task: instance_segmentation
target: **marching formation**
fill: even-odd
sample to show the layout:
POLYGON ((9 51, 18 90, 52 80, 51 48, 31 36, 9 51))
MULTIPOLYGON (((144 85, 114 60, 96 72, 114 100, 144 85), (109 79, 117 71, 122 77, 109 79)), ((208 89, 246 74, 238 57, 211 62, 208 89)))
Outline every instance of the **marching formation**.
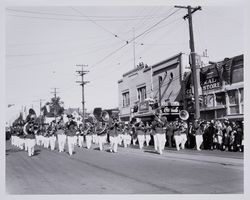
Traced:
POLYGON ((86 143, 86 148, 90 149, 93 143, 98 145, 100 151, 104 150, 104 144, 109 144, 109 151, 116 153, 121 146, 126 147, 138 143, 139 149, 143 149, 144 145, 148 146, 152 143, 156 152, 162 155, 165 146, 171 147, 175 146, 176 150, 188 148, 194 148, 200 151, 202 145, 202 149, 216 149, 232 151, 243 151, 244 147, 243 132, 243 124, 237 124, 234 122, 224 121, 223 123, 219 121, 204 121, 196 120, 192 123, 188 123, 180 118, 170 122, 165 118, 155 117, 154 121, 145 123, 141 121, 131 123, 121 122, 116 119, 112 119, 108 124, 106 121, 86 122, 85 125, 77 123, 72 115, 67 116, 67 121, 66 123, 61 115, 49 123, 43 123, 36 118, 36 114, 31 111, 26 120, 14 124, 11 128, 11 144, 23 150, 27 151, 29 156, 33 156, 35 146, 42 146, 53 151, 58 147, 58 152, 64 152, 66 145, 70 157, 74 152, 75 146, 83 147, 86 143))

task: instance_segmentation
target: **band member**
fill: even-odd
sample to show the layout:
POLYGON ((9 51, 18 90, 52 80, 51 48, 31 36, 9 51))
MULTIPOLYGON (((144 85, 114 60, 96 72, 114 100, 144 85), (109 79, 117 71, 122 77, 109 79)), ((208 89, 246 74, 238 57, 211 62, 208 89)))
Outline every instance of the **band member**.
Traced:
POLYGON ((75 139, 77 128, 77 123, 74 121, 72 120, 74 119, 73 115, 69 115, 67 116, 69 121, 66 124, 66 131, 68 146, 68 151, 70 156, 72 155, 74 151, 75 139))
POLYGON ((123 131, 123 144, 125 148, 131 144, 131 137, 129 128, 128 124, 125 124, 123 131))
POLYGON ((185 149, 185 145, 187 141, 187 127, 188 129, 187 123, 182 120, 180 123, 180 136, 181 148, 184 149, 185 149))
POLYGON ((202 136, 204 132, 202 123, 198 120, 195 120, 194 125, 195 131, 196 145, 196 149, 199 151, 201 151, 200 147, 203 141, 203 137, 202 136))
POLYGON ((78 145, 79 147, 83 147, 84 136, 83 129, 83 124, 79 124, 79 127, 77 133, 78 131, 78 145))
POLYGON ((135 124, 133 124, 131 129, 132 141, 132 142, 135 147, 137 139, 137 134, 135 124))
POLYGON ((145 135, 144 137, 145 131, 144 123, 141 121, 141 122, 136 124, 136 127, 137 137, 139 145, 139 149, 142 149, 143 147, 144 141, 145 135))
POLYGON ((110 152, 114 152, 115 153, 117 152, 118 144, 118 137, 119 125, 117 119, 114 119, 114 121, 110 128, 109 134, 111 149, 110 147, 110 152))
POLYGON ((160 154, 162 154, 165 146, 166 141, 166 137, 165 132, 166 134, 166 128, 165 124, 162 119, 155 118, 156 123, 153 125, 155 126, 154 129, 156 134, 155 135, 155 139, 157 140, 153 141, 156 143, 156 151, 160 154))
POLYGON ((178 121, 179 120, 175 120, 173 124, 173 130, 174 138, 177 152, 178 151, 180 150, 181 139, 180 134, 180 125, 178 121))
POLYGON ((118 143, 121 147, 123 140, 123 134, 124 124, 123 123, 119 123, 118 134, 118 143))
POLYGON ((42 132, 41 134, 42 130, 41 132, 42 128, 42 124, 40 124, 39 123, 38 128, 36 132, 36 136, 35 134, 36 138, 36 145, 41 146, 42 144, 42 132))
POLYGON ((44 141, 43 142, 44 148, 49 148, 49 133, 50 129, 49 125, 46 125, 45 127, 45 131, 43 133, 43 139, 44 141))
POLYGON ((167 125, 167 131, 166 129, 167 132, 166 133, 167 137, 168 147, 172 148, 172 144, 173 132, 173 122, 169 122, 167 125))
POLYGON ((59 152, 63 152, 64 150, 65 145, 66 141, 66 136, 64 131, 64 127, 65 125, 63 119, 64 118, 59 118, 61 119, 58 119, 56 126, 56 133, 58 142, 58 146, 59 152))
POLYGON ((149 146, 149 143, 151 139, 150 133, 151 135, 151 125, 150 127, 149 122, 146 123, 145 132, 145 136, 146 146, 149 146))
POLYGON ((56 129, 56 125, 55 121, 52 121, 50 126, 51 126, 49 133, 49 143, 51 150, 54 150, 55 149, 56 135, 55 137, 56 129))
POLYGON ((92 140, 92 134, 94 129, 94 125, 93 124, 89 122, 88 124, 87 122, 84 128, 85 130, 84 129, 84 133, 86 140, 86 145, 87 149, 90 149, 91 148, 92 140))
POLYGON ((99 122, 97 123, 97 127, 96 131, 97 133, 97 138, 99 146, 99 150, 102 151, 103 149, 103 144, 105 144, 107 140, 107 123, 103 122, 99 122))
POLYGON ((35 131, 34 122, 35 116, 31 116, 28 120, 24 127, 24 133, 26 136, 26 144, 28 153, 28 157, 29 156, 31 157, 33 155, 34 155, 35 140, 35 131))

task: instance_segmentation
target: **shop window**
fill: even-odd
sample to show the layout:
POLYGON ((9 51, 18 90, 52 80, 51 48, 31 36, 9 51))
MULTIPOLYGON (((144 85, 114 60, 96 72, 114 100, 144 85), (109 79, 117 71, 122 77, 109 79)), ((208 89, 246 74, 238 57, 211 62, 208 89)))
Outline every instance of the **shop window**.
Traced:
POLYGON ((216 96, 216 102, 217 106, 220 105, 225 105, 226 103, 225 97, 225 93, 224 92, 222 93, 217 93, 216 96))
POLYGON ((239 103, 238 100, 238 91, 236 90, 230 90, 232 91, 228 91, 229 103, 230 104, 234 104, 232 105, 237 104, 239 103))
POLYGON ((123 103, 123 107, 126 107, 130 105, 130 99, 129 92, 126 92, 122 94, 123 103))
POLYGON ((238 105, 236 106, 230 106, 230 114, 239 114, 239 106, 238 105))
POLYGON ((144 87, 141 87, 137 89, 138 97, 139 102, 140 102, 144 101, 147 97, 146 92, 146 86, 142 86, 144 87))
POLYGON ((210 108, 208 107, 214 107, 214 95, 212 94, 208 95, 206 95, 205 98, 205 103, 206 107, 210 108))
POLYGON ((225 116, 226 116, 226 109, 220 109, 216 110, 216 112, 217 118, 221 118, 225 116))

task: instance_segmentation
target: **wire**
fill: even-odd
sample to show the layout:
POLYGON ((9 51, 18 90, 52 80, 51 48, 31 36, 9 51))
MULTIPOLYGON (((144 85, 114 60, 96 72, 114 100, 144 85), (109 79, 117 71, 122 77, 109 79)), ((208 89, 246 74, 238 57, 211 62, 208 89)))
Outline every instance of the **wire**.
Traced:
MULTIPOLYGON (((151 15, 146 15, 148 16, 88 16, 92 18, 98 18, 94 20, 97 21, 125 21, 136 20, 140 20, 141 18, 145 19, 149 18, 149 19, 157 17, 161 17, 165 15, 159 15, 155 16, 151 15), (105 18, 103 19, 97 19, 99 18, 105 18), (112 19, 113 18, 115 19, 112 19)), ((35 14, 48 15, 63 16, 76 17, 80 17, 82 16, 70 14, 53 13, 47 12, 31 11, 23 10, 11 9, 7 8, 6 10, 15 12, 28 13, 35 14)), ((87 19, 86 21, 88 21, 87 19)))
POLYGON ((121 38, 116 34, 112 32, 106 28, 101 25, 97 23, 96 22, 96 21, 91 19, 91 18, 84 14, 80 12, 80 11, 73 7, 71 7, 74 11, 78 13, 82 16, 83 16, 93 23, 97 26, 104 30, 105 31, 111 34, 122 41, 127 41, 121 38))
POLYGON ((138 35, 134 38, 128 41, 127 42, 127 43, 116 49, 107 55, 103 58, 93 65, 92 66, 92 67, 96 66, 101 63, 108 58, 119 51, 120 50, 122 49, 130 43, 136 39, 140 37, 148 31, 155 27, 159 24, 167 19, 173 15, 181 9, 177 9, 166 17, 165 17, 155 24, 144 31, 140 34, 138 35))

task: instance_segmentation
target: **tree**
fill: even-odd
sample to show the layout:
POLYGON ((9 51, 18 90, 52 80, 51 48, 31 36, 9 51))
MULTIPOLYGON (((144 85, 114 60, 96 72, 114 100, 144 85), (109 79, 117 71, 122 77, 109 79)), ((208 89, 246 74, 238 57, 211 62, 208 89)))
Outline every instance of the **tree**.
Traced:
POLYGON ((42 107, 43 115, 49 117, 55 117, 63 114, 64 110, 63 104, 65 103, 62 101, 61 101, 60 97, 54 97, 50 99, 52 100, 51 101, 46 103, 45 106, 42 107), (48 106, 49 108, 49 109, 47 108, 48 106))

